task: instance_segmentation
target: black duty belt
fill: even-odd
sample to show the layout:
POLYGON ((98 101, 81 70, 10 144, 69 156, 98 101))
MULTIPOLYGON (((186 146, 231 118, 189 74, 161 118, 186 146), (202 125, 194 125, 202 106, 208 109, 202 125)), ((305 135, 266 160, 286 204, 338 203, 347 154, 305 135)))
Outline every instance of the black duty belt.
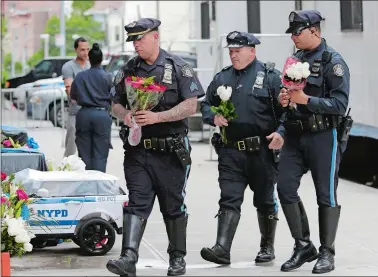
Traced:
POLYGON ((338 127, 340 122, 340 116, 330 115, 317 114, 313 114, 306 119, 293 119, 289 118, 285 120, 284 125, 285 129, 290 133, 294 133, 299 134, 307 132, 319 132, 330 129, 338 127))
POLYGON ((88 108, 92 109, 103 110, 107 111, 110 109, 107 107, 94 106, 86 105, 82 105, 83 108, 88 108))
POLYGON ((173 137, 174 136, 160 137, 154 137, 143 139, 142 139, 140 144, 139 145, 139 146, 144 148, 144 149, 157 151, 162 152, 174 152, 174 139, 176 142, 180 142, 184 144, 184 139, 182 135, 180 135, 173 137))
POLYGON ((232 142, 227 142, 225 145, 224 143, 224 147, 234 148, 240 151, 254 152, 260 150, 261 141, 259 136, 254 136, 256 137, 249 137, 238 141, 232 142))

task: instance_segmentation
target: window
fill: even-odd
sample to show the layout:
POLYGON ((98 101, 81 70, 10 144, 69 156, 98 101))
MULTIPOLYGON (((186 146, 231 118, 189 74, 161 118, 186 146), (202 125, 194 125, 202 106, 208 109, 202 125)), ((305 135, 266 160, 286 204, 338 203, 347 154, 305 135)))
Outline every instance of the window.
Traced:
POLYGON ((297 11, 302 10, 302 0, 295 0, 295 10, 297 11))
POLYGON ((47 74, 52 73, 53 66, 52 62, 48 60, 45 60, 41 62, 35 67, 35 73, 40 74, 47 74))
POLYGON ((201 3, 201 38, 204 39, 209 39, 210 37, 210 9, 208 1, 201 3))
POLYGON ((252 0, 254 1, 249 0, 248 2, 247 0, 247 12, 248 32, 251 33, 259 33, 261 32, 260 27, 260 1, 258 0, 252 0))
POLYGON ((362 0, 340 0, 341 25, 341 30, 343 31, 350 30, 363 31, 363 15, 362 0))

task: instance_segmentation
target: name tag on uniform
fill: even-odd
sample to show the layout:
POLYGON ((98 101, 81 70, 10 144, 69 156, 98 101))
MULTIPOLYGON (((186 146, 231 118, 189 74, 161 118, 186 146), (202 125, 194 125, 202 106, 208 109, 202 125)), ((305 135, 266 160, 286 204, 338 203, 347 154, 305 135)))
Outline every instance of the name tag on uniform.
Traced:
POLYGON ((172 84, 172 70, 173 68, 171 64, 165 64, 164 69, 164 74, 162 82, 169 84, 172 84))
POLYGON ((262 89, 263 87, 263 85, 265 74, 263 71, 258 71, 256 77, 255 82, 253 87, 256 88, 262 89))

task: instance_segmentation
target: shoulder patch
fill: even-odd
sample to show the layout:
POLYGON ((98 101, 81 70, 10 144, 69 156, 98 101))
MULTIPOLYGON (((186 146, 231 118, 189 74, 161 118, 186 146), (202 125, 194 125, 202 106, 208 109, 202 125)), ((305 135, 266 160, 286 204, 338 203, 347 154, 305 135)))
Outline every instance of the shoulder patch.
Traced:
POLYGON ((114 85, 118 85, 122 80, 124 76, 123 70, 121 68, 117 73, 114 79, 114 85))
POLYGON ((185 65, 182 67, 181 66, 181 70, 182 72, 184 77, 189 77, 187 78, 193 77, 193 69, 187 64, 185 65))
POLYGON ((343 76, 344 74, 344 69, 342 65, 341 64, 337 64, 333 66, 333 71, 336 76, 343 76))

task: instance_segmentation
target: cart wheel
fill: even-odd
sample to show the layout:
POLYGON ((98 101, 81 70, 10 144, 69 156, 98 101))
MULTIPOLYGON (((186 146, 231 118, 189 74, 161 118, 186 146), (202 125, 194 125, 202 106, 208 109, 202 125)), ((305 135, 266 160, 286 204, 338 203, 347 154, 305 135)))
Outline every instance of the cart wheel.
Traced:
POLYGON ((107 221, 101 218, 92 218, 85 222, 80 229, 78 235, 78 241, 79 245, 83 251, 86 255, 97 256, 106 254, 107 252, 111 250, 115 242, 116 235, 113 226, 107 221))

